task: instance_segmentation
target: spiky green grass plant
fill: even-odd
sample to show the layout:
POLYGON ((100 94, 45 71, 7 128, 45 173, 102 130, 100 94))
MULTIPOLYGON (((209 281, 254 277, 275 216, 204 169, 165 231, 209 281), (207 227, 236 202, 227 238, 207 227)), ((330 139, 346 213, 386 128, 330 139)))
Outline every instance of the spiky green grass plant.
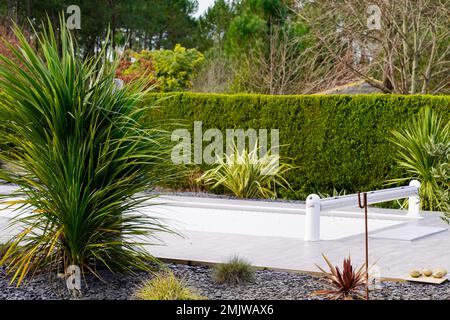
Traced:
POLYGON ((393 132, 393 137, 391 140, 397 148, 397 164, 407 172, 408 177, 391 180, 394 182, 403 182, 418 179, 421 183, 420 193, 423 200, 423 205, 424 209, 434 210, 438 209, 440 199, 439 194, 440 192, 433 169, 439 165, 439 156, 429 152, 427 147, 431 141, 436 144, 448 144, 450 141, 450 123, 444 123, 440 117, 434 112, 430 108, 426 108, 410 122, 408 122, 402 130, 393 132))
POLYGON ((236 256, 234 256, 226 262, 218 264, 214 266, 213 275, 213 281, 219 284, 239 285, 253 282, 255 278, 255 269, 250 263, 243 259, 236 256))
POLYGON ((154 278, 145 283, 135 292, 134 297, 140 300, 204 300, 205 298, 201 296, 185 285, 184 281, 180 280, 174 275, 172 271, 165 271, 159 274, 156 274, 154 278))
POLYGON ((436 186, 438 190, 438 207, 443 214, 442 215, 443 220, 450 224, 450 141, 445 144, 441 143, 437 145, 432 139, 427 147, 427 151, 433 156, 437 158, 437 164, 432 171, 433 175, 436 180, 436 186))
POLYGON ((276 198, 276 187, 286 188, 290 188, 289 184, 283 176, 287 171, 292 169, 291 165, 280 161, 280 156, 269 150, 262 156, 259 155, 259 148, 257 142, 251 149, 245 148, 240 151, 235 143, 231 154, 226 154, 221 159, 219 156, 214 167, 206 171, 197 181, 209 185, 213 188, 221 186, 233 193, 238 198, 276 198))
POLYGON ((17 170, 1 170, 0 178, 18 186, 18 191, 2 197, 2 202, 17 210, 17 216, 12 222, 21 230, 1 261, 18 286, 27 274, 44 269, 77 265, 83 270, 98 274, 98 269, 132 271, 137 268, 148 270, 152 256, 144 249, 144 245, 154 242, 155 232, 169 230, 156 219, 139 213, 139 209, 149 197, 143 191, 166 176, 155 176, 154 171, 165 172, 160 168, 167 165, 171 148, 170 136, 150 122, 143 122, 150 106, 141 106, 147 84, 144 80, 120 89, 114 84, 115 62, 111 62, 104 46, 96 58, 83 61, 73 42, 71 35, 61 18, 59 42, 49 21, 43 32, 33 34, 38 50, 29 44, 20 30, 16 26, 15 34, 19 41, 19 49, 9 46, 21 66, 5 56, 0 56, 0 83, 3 93, 0 103, 0 126, 10 147, 0 154, 0 160, 17 170))

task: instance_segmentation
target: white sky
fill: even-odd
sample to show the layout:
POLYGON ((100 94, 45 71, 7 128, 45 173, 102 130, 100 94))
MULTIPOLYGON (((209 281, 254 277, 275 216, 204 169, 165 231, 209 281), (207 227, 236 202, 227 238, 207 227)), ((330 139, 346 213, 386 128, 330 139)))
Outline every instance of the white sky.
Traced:
POLYGON ((193 16, 197 17, 204 13, 208 8, 210 6, 216 1, 214 0, 198 0, 198 4, 199 4, 197 13, 193 16))

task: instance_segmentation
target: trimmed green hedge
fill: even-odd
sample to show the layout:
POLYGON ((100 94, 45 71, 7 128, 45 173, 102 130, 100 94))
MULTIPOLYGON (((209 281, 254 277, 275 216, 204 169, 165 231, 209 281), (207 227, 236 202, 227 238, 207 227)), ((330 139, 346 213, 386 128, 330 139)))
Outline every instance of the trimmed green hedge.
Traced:
POLYGON ((441 114, 446 121, 450 121, 450 96, 415 95, 411 96, 393 95, 305 95, 275 96, 242 94, 234 95, 183 93, 150 94, 149 99, 161 106, 149 114, 149 119, 179 119, 192 131, 194 121, 203 121, 203 130, 210 128, 227 129, 240 128, 244 129, 253 128, 279 129, 281 146, 281 155, 292 159, 292 163, 298 167, 289 174, 288 179, 294 191, 284 192, 283 197, 301 199, 311 192, 331 193, 333 189, 351 192, 383 188, 388 179, 399 177, 405 174, 397 168, 394 160, 395 150, 388 138, 392 130, 401 128, 403 123, 408 122, 422 107, 429 106, 441 114))

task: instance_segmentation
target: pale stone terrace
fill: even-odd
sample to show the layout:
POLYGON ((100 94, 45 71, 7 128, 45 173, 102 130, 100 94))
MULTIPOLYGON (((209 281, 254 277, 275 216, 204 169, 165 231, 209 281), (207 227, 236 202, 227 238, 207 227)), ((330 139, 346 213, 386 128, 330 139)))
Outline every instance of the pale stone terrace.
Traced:
MULTIPOLYGON (((159 258, 189 262, 215 263, 222 262, 235 255, 246 259, 256 266, 278 269, 297 271, 317 272, 316 263, 325 265, 321 256, 322 252, 335 264, 341 265, 343 258, 351 254, 352 260, 358 265, 363 263, 364 251, 364 237, 363 233, 333 240, 324 240, 316 242, 305 242, 301 237, 283 236, 266 236, 238 233, 214 232, 191 230, 185 228, 179 231, 183 235, 159 234, 162 245, 148 247, 149 251, 159 258)), ((370 264, 377 262, 382 278, 405 279, 411 269, 434 268, 440 267, 450 269, 450 234, 448 230, 410 241, 369 238, 370 264)), ((178 210, 181 215, 188 207, 192 210, 194 206, 204 209, 219 200, 214 199, 189 197, 190 206, 177 206, 176 203, 186 201, 187 197, 180 197, 172 196, 151 201, 144 211, 149 214, 154 215, 159 209, 168 207, 166 202, 170 202, 171 210, 178 210)), ((304 203, 265 202, 246 200, 223 200, 218 201, 225 204, 249 205, 252 211, 258 211, 258 206, 266 208, 273 208, 273 213, 286 210, 296 214, 303 215, 305 210, 304 203)), ((403 219, 397 224, 372 231, 372 234, 406 225, 428 226, 444 228, 448 228, 447 224, 441 220, 439 213, 431 212, 422 212, 423 219, 403 219)), ((4 231, 11 214, 0 210, 0 242, 4 242, 14 234, 17 230, 4 231)), ((404 217, 405 211, 375 208, 369 208, 370 215, 404 217)), ((350 215, 361 213, 358 209, 347 210, 350 215)), ((299 235, 303 232, 304 225, 298 225, 299 235)), ((5 192, 8 188, 0 187, 0 192, 5 192)))

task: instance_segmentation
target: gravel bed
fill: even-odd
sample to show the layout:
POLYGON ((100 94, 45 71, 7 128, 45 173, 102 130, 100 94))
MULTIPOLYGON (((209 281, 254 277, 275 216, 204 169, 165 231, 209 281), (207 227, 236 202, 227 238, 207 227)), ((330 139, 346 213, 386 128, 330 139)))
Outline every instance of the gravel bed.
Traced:
MULTIPOLYGON (((324 299, 310 294, 315 291, 324 289, 328 286, 321 277, 305 274, 297 274, 264 270, 257 271, 255 283, 242 286, 217 285, 211 280, 212 269, 208 267, 168 264, 178 277, 184 279, 185 283, 199 294, 209 299, 238 300, 267 299, 295 300, 324 299)), ((90 275, 85 278, 90 287, 84 287, 82 296, 77 298, 83 299, 98 300, 106 299, 111 300, 124 300, 133 298, 133 292, 146 280, 152 278, 148 273, 139 272, 136 276, 106 273, 102 274, 105 283, 90 275)), ((9 280, 5 275, 4 269, 0 268, 0 300, 11 299, 19 299, 34 300, 73 299, 65 287, 64 281, 57 279, 50 280, 48 275, 38 275, 19 288, 10 285, 9 280)), ((391 282, 383 282, 381 289, 371 292, 371 299, 395 300, 400 299, 422 299, 445 300, 450 299, 450 282, 440 285, 431 285, 411 283, 391 282)))

